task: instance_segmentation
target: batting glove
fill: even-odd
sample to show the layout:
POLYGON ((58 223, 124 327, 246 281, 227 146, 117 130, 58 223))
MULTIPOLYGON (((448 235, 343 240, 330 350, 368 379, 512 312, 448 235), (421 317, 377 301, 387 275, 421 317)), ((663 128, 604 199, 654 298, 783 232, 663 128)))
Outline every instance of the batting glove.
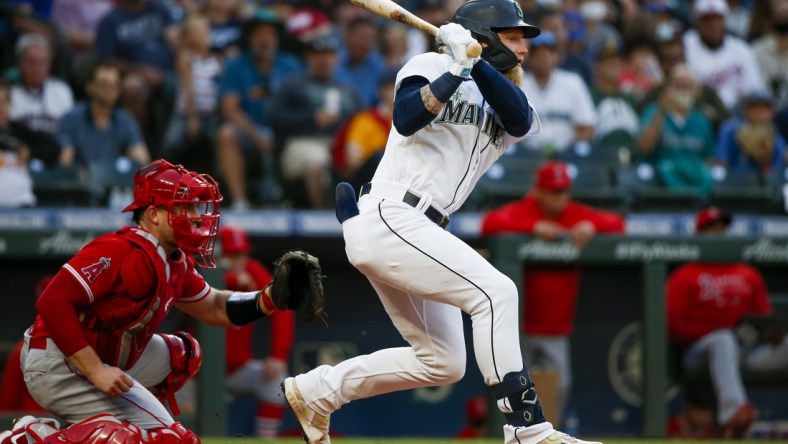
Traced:
POLYGON ((476 42, 469 31, 458 24, 454 23, 449 23, 440 27, 436 39, 439 45, 444 46, 447 50, 446 52, 451 56, 454 62, 449 71, 452 74, 459 77, 469 77, 471 69, 479 58, 475 58, 467 56, 467 47, 471 44, 476 42))

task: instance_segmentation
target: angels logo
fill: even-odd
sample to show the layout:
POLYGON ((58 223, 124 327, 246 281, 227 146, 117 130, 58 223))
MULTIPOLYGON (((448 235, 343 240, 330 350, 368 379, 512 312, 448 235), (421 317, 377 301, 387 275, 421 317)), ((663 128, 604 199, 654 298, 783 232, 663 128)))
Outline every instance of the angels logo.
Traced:
POLYGON ((81 269, 82 273, 85 275, 89 282, 93 282, 103 270, 110 268, 110 258, 101 257, 98 262, 92 264, 85 267, 81 269))

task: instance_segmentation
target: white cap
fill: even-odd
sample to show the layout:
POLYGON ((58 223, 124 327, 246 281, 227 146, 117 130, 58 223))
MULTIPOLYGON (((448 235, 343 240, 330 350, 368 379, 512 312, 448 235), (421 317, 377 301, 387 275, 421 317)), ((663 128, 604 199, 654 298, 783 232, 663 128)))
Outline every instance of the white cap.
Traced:
POLYGON ((695 0, 693 7, 694 14, 698 17, 706 15, 718 15, 727 16, 729 9, 726 0, 695 0))

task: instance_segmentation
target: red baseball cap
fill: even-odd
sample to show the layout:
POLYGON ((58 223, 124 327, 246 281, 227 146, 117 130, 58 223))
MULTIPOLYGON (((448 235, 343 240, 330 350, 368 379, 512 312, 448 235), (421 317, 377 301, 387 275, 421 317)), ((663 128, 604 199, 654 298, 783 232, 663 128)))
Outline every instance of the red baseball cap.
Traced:
POLYGON ((550 161, 540 166, 536 173, 536 180, 535 185, 539 188, 546 190, 561 190, 570 189, 572 182, 566 164, 556 161, 550 161))
POLYGON ((466 404, 466 414, 469 421, 474 422, 481 422, 487 419, 489 407, 489 401, 487 397, 483 395, 478 395, 471 399, 466 404))
POLYGON ((245 230, 234 227, 223 227, 220 232, 220 239, 223 253, 234 254, 245 254, 251 252, 251 245, 249 242, 248 235, 245 230))
POLYGON ((696 232, 700 232, 704 230, 709 226, 716 223, 721 222, 728 226, 732 221, 732 216, 720 208, 715 206, 711 206, 702 210, 697 214, 696 221, 696 232))

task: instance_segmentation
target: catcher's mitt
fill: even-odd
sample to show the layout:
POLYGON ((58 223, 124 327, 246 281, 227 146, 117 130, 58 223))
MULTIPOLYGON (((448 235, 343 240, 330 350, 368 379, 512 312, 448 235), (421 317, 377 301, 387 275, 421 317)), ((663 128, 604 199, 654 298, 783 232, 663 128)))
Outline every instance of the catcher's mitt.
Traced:
POLYGON ((278 309, 292 309, 302 320, 312 321, 318 318, 322 319, 326 316, 324 312, 325 302, 323 283, 324 277, 321 273, 321 267, 317 258, 304 251, 297 250, 287 252, 274 262, 274 270, 271 291, 271 299, 278 309))

